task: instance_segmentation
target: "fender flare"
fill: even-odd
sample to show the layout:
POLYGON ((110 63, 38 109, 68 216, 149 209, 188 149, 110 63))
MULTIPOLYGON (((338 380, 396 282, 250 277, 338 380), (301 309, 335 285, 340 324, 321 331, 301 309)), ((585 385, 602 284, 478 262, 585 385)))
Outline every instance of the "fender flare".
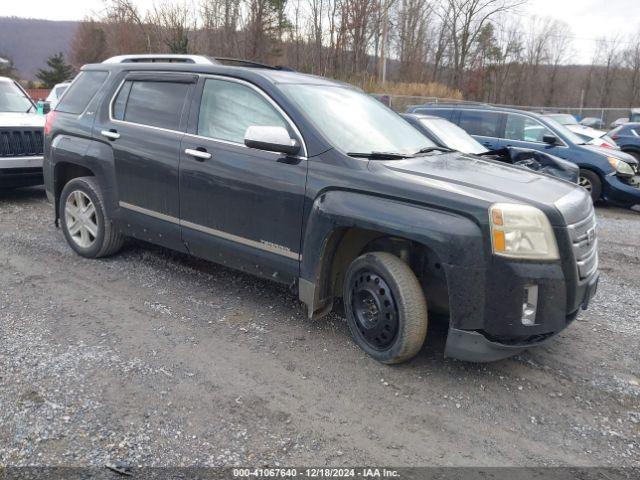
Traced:
POLYGON ((470 271, 483 272, 485 267, 483 234, 479 225, 470 219, 454 213, 369 194, 340 190, 321 193, 311 205, 305 230, 299 282, 299 296, 301 301, 306 304, 309 317, 319 317, 329 312, 333 303, 333 294, 330 283, 332 260, 346 231, 354 228, 376 232, 377 236, 395 236, 418 243, 438 259, 446 273, 460 266, 470 271))

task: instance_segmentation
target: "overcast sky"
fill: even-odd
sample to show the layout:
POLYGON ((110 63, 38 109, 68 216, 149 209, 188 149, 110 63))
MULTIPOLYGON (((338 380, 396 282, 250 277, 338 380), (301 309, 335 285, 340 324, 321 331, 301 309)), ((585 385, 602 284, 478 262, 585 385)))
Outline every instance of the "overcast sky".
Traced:
MULTIPOLYGON (((562 20, 570 25, 575 63, 589 63, 595 47, 595 38, 603 36, 612 37, 617 35, 621 37, 633 34, 640 35, 640 0, 528 0, 528 4, 520 9, 520 15, 524 21, 534 15, 542 17, 548 16, 562 20)), ((0 16, 34 17, 55 20, 79 20, 93 13, 100 12, 104 7, 104 0, 24 0, 20 1, 8 0, 1 0, 0 16)), ((154 0, 135 0, 143 11, 152 4, 154 0)))

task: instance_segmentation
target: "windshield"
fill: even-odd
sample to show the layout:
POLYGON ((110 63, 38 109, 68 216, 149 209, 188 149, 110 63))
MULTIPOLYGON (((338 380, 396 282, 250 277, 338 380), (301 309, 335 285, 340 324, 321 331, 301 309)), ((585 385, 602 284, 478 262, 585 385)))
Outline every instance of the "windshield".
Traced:
POLYGON ((580 145, 585 144, 585 141, 578 135, 559 123, 553 118, 547 117, 546 120, 549 125, 555 130, 566 138, 569 142, 580 145))
POLYGON ((551 115, 547 115, 547 117, 552 119, 561 124, 562 125, 578 125, 578 123, 574 116, 569 114, 555 114, 551 115))
POLYGON ((12 112, 10 113, 27 112, 33 108, 33 103, 26 96, 23 91, 12 82, 4 82, 0 82, 0 112, 12 112))
POLYGON ((403 155, 413 155, 422 149, 436 146, 397 114, 372 97, 353 89, 337 86, 293 84, 279 86, 285 94, 290 97, 334 146, 345 153, 356 152, 360 153, 383 152, 395 153, 403 155))
POLYGON ((465 131, 456 125, 446 120, 440 119, 423 119, 418 120, 426 128, 433 132, 444 144, 447 147, 460 152, 471 154, 481 154, 488 151, 485 147, 478 142, 465 131))

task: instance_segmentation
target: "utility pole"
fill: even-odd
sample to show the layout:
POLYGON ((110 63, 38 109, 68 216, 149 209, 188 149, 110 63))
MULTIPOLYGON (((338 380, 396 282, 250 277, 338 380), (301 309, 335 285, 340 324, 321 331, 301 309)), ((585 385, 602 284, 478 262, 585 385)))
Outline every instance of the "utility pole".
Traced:
POLYGON ((388 8, 385 0, 380 0, 381 7, 383 10, 383 15, 382 22, 383 20, 382 31, 381 58, 382 63, 381 70, 381 77, 383 84, 386 82, 387 66, 387 58, 386 60, 387 52, 388 26, 388 8))

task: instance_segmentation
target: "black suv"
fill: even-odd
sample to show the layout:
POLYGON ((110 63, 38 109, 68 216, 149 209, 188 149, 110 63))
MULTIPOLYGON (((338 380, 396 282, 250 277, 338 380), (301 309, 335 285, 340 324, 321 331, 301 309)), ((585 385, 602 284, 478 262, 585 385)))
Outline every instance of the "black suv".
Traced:
POLYGON ((566 327, 594 295, 598 278, 594 210, 587 191, 570 183, 491 161, 441 150, 390 109, 351 86, 314 76, 252 65, 230 66, 191 57, 153 62, 127 57, 84 67, 46 123, 44 174, 47 192, 68 243, 81 256, 96 258, 115 253, 128 235, 293 286, 312 318, 327 314, 341 297, 352 336, 360 347, 382 363, 397 363, 413 357, 422 347, 427 330, 428 312, 446 315, 450 321, 445 355, 471 361, 491 361, 539 344, 566 327))

